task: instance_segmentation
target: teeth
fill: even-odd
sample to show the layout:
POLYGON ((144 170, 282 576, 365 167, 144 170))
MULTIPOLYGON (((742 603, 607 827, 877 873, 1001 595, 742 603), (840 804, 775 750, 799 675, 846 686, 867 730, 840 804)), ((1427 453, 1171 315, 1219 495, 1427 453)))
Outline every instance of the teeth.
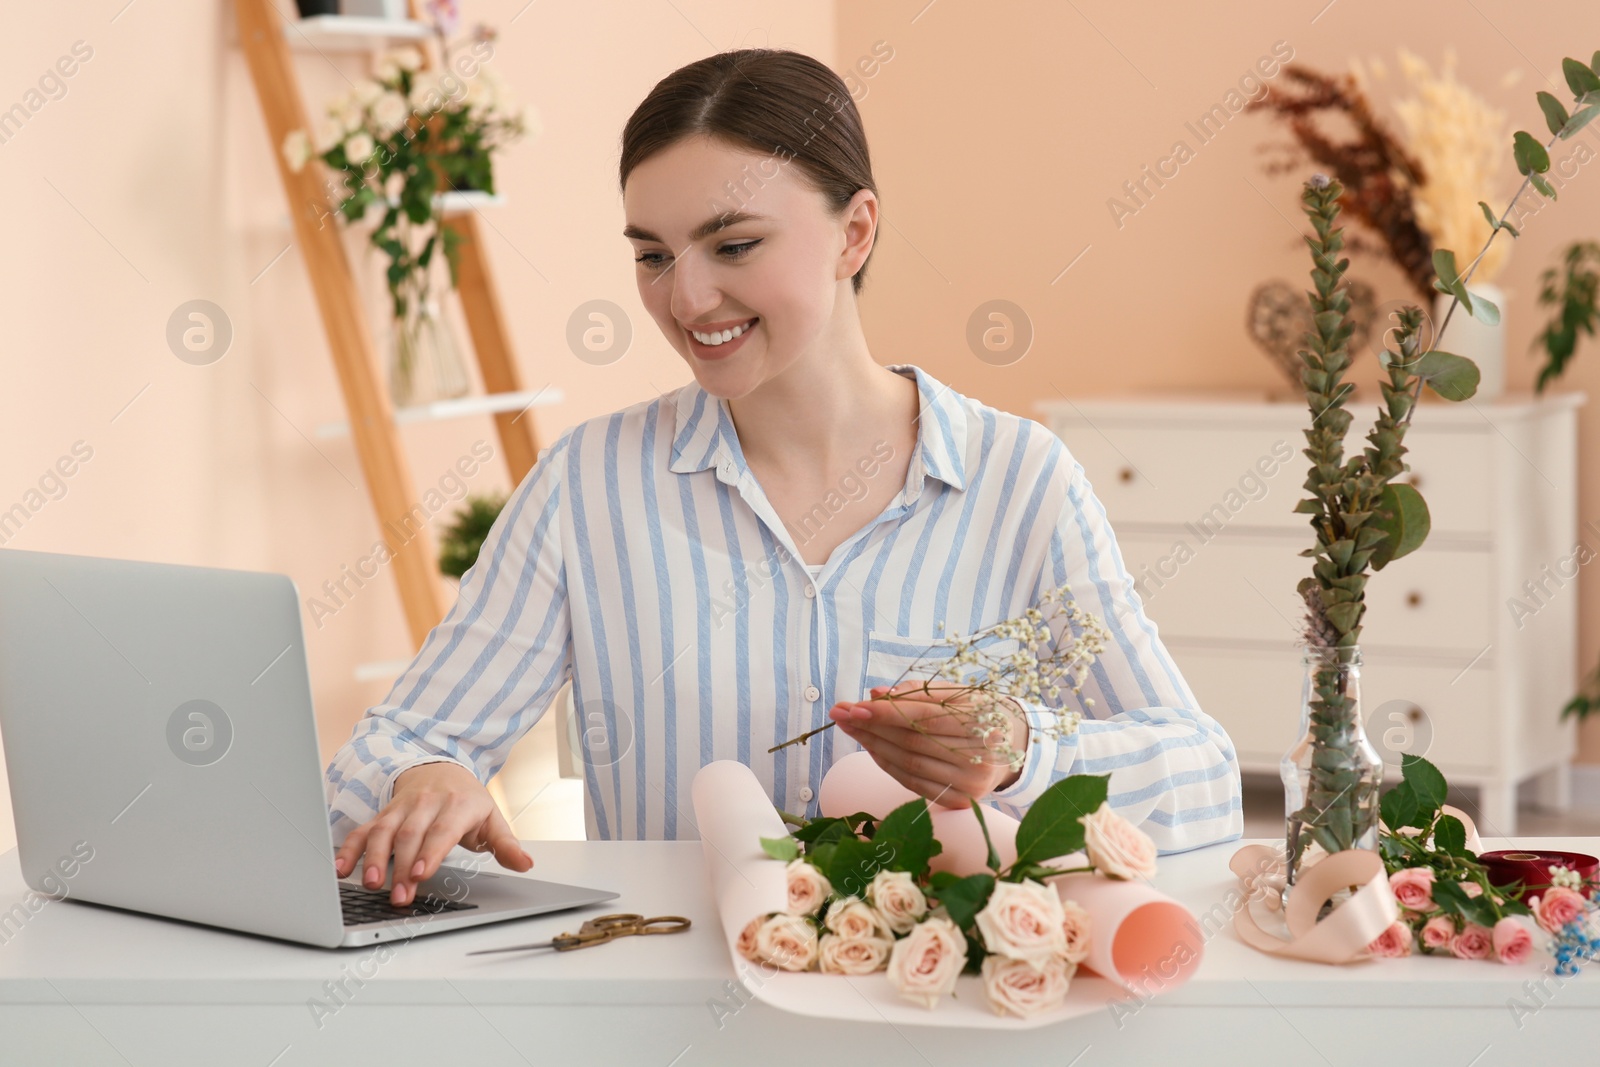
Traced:
POLYGON ((748 323, 715 333, 705 333, 694 331, 690 331, 693 337, 702 343, 711 346, 718 346, 742 335, 756 320, 752 319, 748 323))

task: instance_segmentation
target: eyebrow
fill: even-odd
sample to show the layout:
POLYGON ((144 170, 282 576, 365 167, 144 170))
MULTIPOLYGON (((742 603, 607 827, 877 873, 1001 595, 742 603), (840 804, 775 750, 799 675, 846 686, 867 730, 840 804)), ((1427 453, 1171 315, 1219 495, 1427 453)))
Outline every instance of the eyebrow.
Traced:
MULTIPOLYGON (((708 219, 697 226, 690 233, 691 242, 695 241, 742 222, 751 221, 772 221, 771 216, 753 212, 741 211, 731 211, 708 219)), ((649 230, 630 224, 623 229, 623 237, 666 244, 664 240, 649 230)))

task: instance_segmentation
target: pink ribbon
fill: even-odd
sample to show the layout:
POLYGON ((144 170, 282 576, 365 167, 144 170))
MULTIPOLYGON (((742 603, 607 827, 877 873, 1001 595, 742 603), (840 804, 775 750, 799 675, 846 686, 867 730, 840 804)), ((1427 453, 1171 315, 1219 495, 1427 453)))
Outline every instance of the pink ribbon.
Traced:
MULTIPOLYGON (((1351 849, 1333 853, 1305 867, 1283 906, 1281 896, 1287 878, 1282 849, 1256 843, 1237 850, 1228 863, 1246 891, 1246 902, 1234 913, 1234 929, 1245 943, 1266 954, 1328 964, 1342 964, 1371 958, 1369 947, 1399 916, 1399 905, 1391 891, 1382 859, 1375 850, 1351 849), (1251 913, 1250 900, 1262 899, 1269 911, 1281 910, 1290 935, 1287 940, 1262 928, 1251 913), (1356 891, 1319 922, 1318 916, 1324 904, 1347 887, 1356 891)), ((1441 810, 1461 820, 1466 831, 1467 847, 1476 852, 1482 848, 1473 820, 1459 809, 1444 804, 1441 810)))

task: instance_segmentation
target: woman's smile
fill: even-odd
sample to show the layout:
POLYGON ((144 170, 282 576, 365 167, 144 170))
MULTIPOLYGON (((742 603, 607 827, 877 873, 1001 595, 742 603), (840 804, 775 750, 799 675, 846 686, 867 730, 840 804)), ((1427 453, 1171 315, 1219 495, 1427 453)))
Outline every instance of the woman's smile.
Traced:
POLYGON ((698 358, 709 361, 725 358, 738 350, 760 322, 759 316, 722 330, 710 332, 686 329, 692 351, 698 358))

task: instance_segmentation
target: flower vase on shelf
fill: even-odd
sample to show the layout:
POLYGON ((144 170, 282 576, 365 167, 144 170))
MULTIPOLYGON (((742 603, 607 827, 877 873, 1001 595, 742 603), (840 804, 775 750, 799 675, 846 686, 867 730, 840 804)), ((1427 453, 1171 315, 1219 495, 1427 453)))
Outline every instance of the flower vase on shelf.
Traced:
MULTIPOLYGON (((1493 326, 1486 324, 1466 311, 1464 307, 1458 307, 1450 320, 1445 349, 1473 361, 1478 367, 1480 377, 1473 399, 1492 401, 1499 399, 1504 393, 1506 384, 1505 325, 1505 294, 1496 284, 1484 282, 1473 284, 1468 292, 1483 297, 1500 309, 1501 319, 1493 326)), ((1442 327, 1454 295, 1436 293, 1433 322, 1442 327)))
POLYGON ((1360 692, 1361 653, 1358 646, 1306 647, 1301 654, 1304 671, 1300 716, 1300 737, 1279 762, 1286 804, 1285 905, 1295 883, 1317 859, 1351 848, 1377 850, 1383 761, 1366 736, 1360 692))
POLYGON ((461 355, 437 302, 432 300, 416 301, 408 314, 393 320, 390 384, 391 399, 396 408, 404 408, 468 394, 470 385, 461 355))

